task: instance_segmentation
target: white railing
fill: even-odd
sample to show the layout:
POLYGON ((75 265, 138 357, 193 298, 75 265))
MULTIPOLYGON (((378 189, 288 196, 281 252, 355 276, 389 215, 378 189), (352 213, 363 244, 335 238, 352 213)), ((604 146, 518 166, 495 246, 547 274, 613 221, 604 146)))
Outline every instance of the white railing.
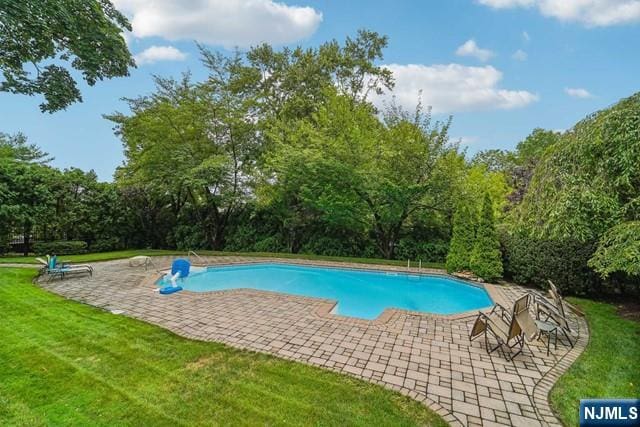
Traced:
POLYGON ((192 257, 190 256, 192 255, 196 257, 200 262, 202 265, 206 265, 207 263, 208 262, 194 251, 190 250, 189 252, 188 250, 188 258, 192 257))

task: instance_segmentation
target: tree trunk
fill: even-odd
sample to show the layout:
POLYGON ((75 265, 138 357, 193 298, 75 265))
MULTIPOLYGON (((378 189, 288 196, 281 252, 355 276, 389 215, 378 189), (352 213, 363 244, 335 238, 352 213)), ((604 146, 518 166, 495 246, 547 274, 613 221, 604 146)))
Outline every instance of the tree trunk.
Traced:
POLYGON ((217 251, 220 251, 224 249, 225 243, 225 238, 224 227, 220 226, 217 226, 214 232, 213 245, 213 249, 217 251))
POLYGON ((31 225, 27 224, 24 225, 23 234, 23 256, 28 257, 30 251, 29 251, 31 243, 30 235, 31 233, 31 225))

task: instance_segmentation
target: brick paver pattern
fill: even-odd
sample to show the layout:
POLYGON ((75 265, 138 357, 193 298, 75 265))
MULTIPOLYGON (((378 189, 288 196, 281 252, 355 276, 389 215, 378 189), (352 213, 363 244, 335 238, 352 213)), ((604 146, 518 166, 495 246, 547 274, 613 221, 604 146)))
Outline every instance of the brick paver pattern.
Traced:
MULTIPOLYGON (((441 316, 396 310, 387 310, 377 322, 332 315, 329 310, 336 302, 247 289, 198 293, 183 291, 168 296, 159 294, 152 282, 158 275, 155 269, 167 268, 174 257, 153 257, 155 268, 129 267, 127 260, 94 263, 94 277, 73 277, 52 281, 40 280, 41 286, 63 296, 155 324, 192 339, 222 342, 235 347, 267 353, 359 377, 406 394, 433 409, 452 425, 528 425, 559 425, 548 404, 547 395, 554 382, 580 354, 589 339, 585 320, 573 315, 573 329, 578 332, 578 341, 574 349, 561 340, 547 357, 545 343, 539 341, 527 342, 523 352, 512 361, 507 361, 500 352, 486 353, 483 338, 469 342, 469 332, 477 313, 454 316, 441 316)), ((494 301, 510 308, 517 297, 528 290, 515 286, 486 285, 494 301)), ((207 257, 206 261, 209 265, 251 262, 265 262, 265 258, 227 257, 207 257)), ((386 266, 349 265, 356 268, 400 269, 386 266)), ((280 261, 329 265, 334 263, 282 260, 280 261)))

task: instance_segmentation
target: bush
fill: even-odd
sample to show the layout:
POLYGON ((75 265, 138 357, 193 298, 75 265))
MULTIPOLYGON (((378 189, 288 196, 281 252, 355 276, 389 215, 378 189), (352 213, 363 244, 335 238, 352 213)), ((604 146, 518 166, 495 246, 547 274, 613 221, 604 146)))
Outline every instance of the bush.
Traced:
POLYGON ((174 244, 177 249, 186 251, 191 250, 208 249, 208 245, 206 237, 201 227, 196 225, 177 225, 167 239, 169 242, 174 244))
POLYGON ((366 242, 356 236, 350 235, 336 237, 325 235, 313 234, 300 250, 301 253, 331 256, 342 256, 355 257, 362 256, 366 242))
POLYGON ((92 243, 90 247, 90 252, 105 252, 123 249, 123 246, 118 238, 114 237, 109 238, 99 239, 92 243))
POLYGON ((421 260, 424 262, 444 262, 449 247, 448 242, 440 240, 430 241, 417 241, 413 238, 402 238, 396 247, 395 258, 403 260, 411 259, 412 260, 421 260))
POLYGON ((256 229, 250 225, 240 224, 231 230, 226 239, 225 250, 235 252, 249 252, 254 250, 254 246, 257 239, 256 236, 256 229))
POLYGON ((10 248, 8 235, 4 233, 0 230, 0 255, 3 255, 9 252, 10 248))
POLYGON ((60 255, 79 254, 87 252, 87 243, 84 241, 54 241, 50 242, 39 242, 33 244, 33 251, 38 255, 60 255))
POLYGON ((258 241, 254 245, 254 251, 259 252, 275 252, 273 253, 281 252, 285 249, 277 238, 273 236, 270 237, 267 237, 258 241))
POLYGON ((586 295, 600 290, 602 282, 594 271, 589 268, 587 263, 595 249, 595 242, 584 243, 574 239, 557 240, 532 238, 518 233, 511 235, 504 233, 501 238, 505 269, 505 275, 518 284, 531 284, 544 289, 548 288, 547 279, 551 279, 564 294, 586 295))

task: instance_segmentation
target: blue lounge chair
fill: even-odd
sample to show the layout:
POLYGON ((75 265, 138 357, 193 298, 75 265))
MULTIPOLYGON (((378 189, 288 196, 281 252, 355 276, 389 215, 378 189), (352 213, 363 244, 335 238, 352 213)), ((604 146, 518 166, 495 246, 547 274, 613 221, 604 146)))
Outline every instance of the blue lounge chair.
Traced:
POLYGON ((56 256, 51 257, 47 255, 47 262, 41 258, 36 258, 43 266, 39 274, 47 274, 50 280, 56 277, 60 277, 60 279, 64 279, 65 275, 71 274, 88 273, 91 277, 93 273, 93 269, 90 265, 84 264, 78 264, 74 265, 66 263, 58 263, 56 256))

